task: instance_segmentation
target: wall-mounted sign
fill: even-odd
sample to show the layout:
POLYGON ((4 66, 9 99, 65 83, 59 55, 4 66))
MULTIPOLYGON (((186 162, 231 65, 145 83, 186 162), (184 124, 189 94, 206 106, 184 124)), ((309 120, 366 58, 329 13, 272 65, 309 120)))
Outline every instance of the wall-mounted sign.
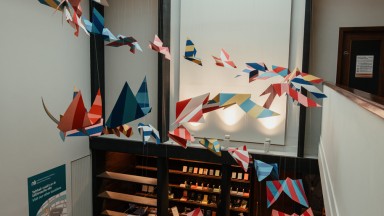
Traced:
POLYGON ((373 55, 357 55, 356 58, 356 66, 355 77, 358 78, 372 78, 373 76, 374 57, 373 55))
POLYGON ((66 200, 66 177, 65 164, 55 168, 36 175, 28 178, 28 188, 29 210, 29 216, 41 216, 45 215, 54 216, 68 215, 66 200))

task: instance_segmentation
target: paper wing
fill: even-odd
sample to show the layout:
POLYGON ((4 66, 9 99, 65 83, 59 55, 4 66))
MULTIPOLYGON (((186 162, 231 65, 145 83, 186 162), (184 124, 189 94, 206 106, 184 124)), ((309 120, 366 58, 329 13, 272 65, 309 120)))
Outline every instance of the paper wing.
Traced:
POLYGON ((205 139, 200 139, 199 143, 205 147, 212 152, 219 156, 221 156, 221 149, 219 141, 216 139, 211 139, 203 138, 205 139))
POLYGON ((180 123, 193 122, 204 122, 203 113, 202 108, 203 110, 203 104, 204 104, 208 103, 209 93, 206 94, 202 95, 192 98, 187 99, 176 103, 176 119, 175 123, 182 124, 180 123))
POLYGON ((145 77, 136 95, 136 99, 138 103, 138 104, 141 108, 144 115, 146 115, 151 112, 152 108, 150 105, 149 100, 148 90, 147 86, 147 82, 146 77, 145 77))
POLYGON ((228 148, 228 151, 230 154, 235 160, 238 164, 240 166, 243 168, 244 172, 247 172, 250 160, 249 154, 247 150, 246 146, 243 146, 243 149, 241 150, 237 148, 228 148))
POLYGON ((187 142, 189 141, 193 142, 194 140, 194 138, 185 127, 181 125, 182 126, 177 127, 174 131, 169 131, 168 134, 169 138, 170 138, 180 145, 184 148, 187 148, 187 142))
POLYGON ((203 214, 200 208, 197 208, 192 211, 188 213, 187 212, 187 216, 203 216, 203 214))

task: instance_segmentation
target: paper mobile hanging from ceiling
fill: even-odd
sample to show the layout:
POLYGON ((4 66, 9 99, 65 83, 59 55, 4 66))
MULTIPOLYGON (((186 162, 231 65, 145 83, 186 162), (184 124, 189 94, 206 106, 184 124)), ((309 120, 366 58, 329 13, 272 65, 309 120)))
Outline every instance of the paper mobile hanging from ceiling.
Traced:
POLYGON ((187 148, 187 142, 194 142, 195 139, 194 138, 189 132, 183 125, 178 126, 175 130, 171 131, 168 132, 168 136, 173 140, 184 148, 187 148))
POLYGON ((208 103, 209 93, 208 93, 196 97, 187 99, 176 103, 176 119, 175 123, 179 124, 189 122, 196 122, 200 123, 204 122, 203 113, 202 108, 203 110, 203 104, 208 103))
POLYGON ((192 211, 188 213, 187 212, 187 216, 204 216, 200 208, 197 208, 192 211))
POLYGON ((308 208, 306 211, 299 215, 295 213, 291 215, 281 212, 278 211, 274 209, 273 208, 271 216, 314 216, 314 214, 311 208, 308 208))
POLYGON ((107 1, 108 0, 92 0, 95 2, 101 5, 108 7, 109 5, 107 1))
POLYGON ((292 180, 290 177, 285 180, 266 181, 267 206, 268 208, 278 199, 282 192, 284 192, 294 201, 306 207, 308 207, 308 202, 304 189, 303 184, 301 179, 297 180, 292 180))
POLYGON ((217 139, 213 139, 205 138, 204 139, 200 139, 199 143, 212 152, 217 155, 219 156, 223 155, 221 153, 221 149, 219 141, 217 139))
POLYGON ((134 54, 136 53, 136 50, 143 52, 143 51, 136 39, 132 37, 127 37, 122 35, 118 35, 117 37, 118 39, 114 41, 107 44, 106 45, 106 46, 119 47, 124 45, 128 45, 130 48, 130 52, 134 54))
POLYGON ((96 96, 91 108, 89 112, 85 108, 81 92, 74 91, 73 99, 71 103, 68 107, 64 114, 60 116, 60 120, 58 120, 50 113, 45 105, 43 98, 42 100, 43 106, 45 111, 50 118, 58 125, 57 127, 60 131, 60 135, 64 142, 66 136, 100 136, 102 132, 103 128, 102 109, 102 100, 101 95, 99 90, 96 96))
POLYGON ((163 44, 163 43, 157 35, 155 35, 154 42, 150 42, 149 47, 151 49, 164 55, 166 59, 171 60, 171 58, 170 49, 168 47, 164 47, 163 44))
POLYGON ((85 27, 89 33, 96 35, 101 35, 104 41, 112 41, 117 40, 117 39, 109 29, 104 27, 104 18, 96 8, 93 8, 92 15, 92 22, 84 18, 83 19, 85 26, 85 27))
POLYGON ((151 111, 151 107, 149 105, 146 77, 144 79, 141 86, 138 92, 135 96, 127 82, 125 84, 116 102, 108 119, 106 123, 106 134, 113 133, 118 136, 119 132, 123 132, 128 138, 132 133, 132 128, 126 124, 138 119, 146 115, 151 111))
POLYGON ((157 129, 156 129, 151 125, 150 124, 146 125, 142 123, 139 123, 138 128, 140 134, 142 135, 143 143, 146 144, 149 140, 151 136, 156 140, 156 144, 160 144, 161 142, 159 133, 157 129))
POLYGON ((251 94, 245 94, 225 93, 220 93, 217 95, 207 103, 203 105, 203 113, 205 113, 218 109, 223 108, 227 108, 231 106, 236 104, 245 112, 249 115, 255 118, 263 118, 275 116, 279 115, 279 114, 263 107, 258 105, 249 98, 251 98, 251 94))
POLYGON ((247 172, 250 160, 250 158, 249 154, 247 150, 247 147, 244 145, 242 149, 236 148, 228 148, 228 153, 230 153, 230 154, 238 164, 244 171, 245 172, 247 172))
POLYGON ((249 74, 249 83, 253 82, 259 75, 259 71, 266 71, 268 70, 267 66, 263 63, 246 63, 247 68, 242 71, 249 74))
POLYGON ((257 178, 258 176, 258 181, 260 182, 266 178, 266 177, 270 176, 276 179, 278 179, 279 175, 278 167, 277 163, 275 163, 269 164, 259 160, 254 160, 254 164, 256 172, 257 178))
POLYGON ((220 58, 213 56, 213 57, 215 61, 217 66, 231 68, 237 68, 237 67, 234 62, 230 60, 230 57, 228 53, 223 49, 221 51, 220 58))
POLYGON ((195 63, 201 66, 202 66, 202 62, 201 59, 197 58, 196 59, 196 55, 197 51, 193 42, 188 38, 187 38, 185 50, 185 54, 184 57, 185 59, 195 63))

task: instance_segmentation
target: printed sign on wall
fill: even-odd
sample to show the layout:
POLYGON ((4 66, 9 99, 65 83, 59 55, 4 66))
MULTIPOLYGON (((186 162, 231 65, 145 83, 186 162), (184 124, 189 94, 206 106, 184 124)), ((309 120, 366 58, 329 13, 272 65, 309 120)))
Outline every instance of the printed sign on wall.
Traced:
POLYGON ((29 210, 29 215, 32 216, 59 216, 68 214, 67 210, 66 199, 66 177, 65 164, 55 168, 36 175, 28 178, 28 188, 29 210))
POLYGON ((355 77, 358 78, 372 78, 373 76, 374 58, 374 56, 372 55, 357 55, 356 58, 356 68, 355 77))

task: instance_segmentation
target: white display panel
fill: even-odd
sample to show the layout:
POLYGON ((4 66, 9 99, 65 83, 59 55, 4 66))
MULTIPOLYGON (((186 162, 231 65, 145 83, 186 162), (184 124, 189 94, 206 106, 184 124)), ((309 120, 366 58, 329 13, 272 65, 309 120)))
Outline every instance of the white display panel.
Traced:
MULTIPOLYGON (((242 72, 246 62, 265 62, 269 68, 273 65, 288 67, 291 21, 291 1, 273 0, 244 0, 235 2, 227 0, 182 0, 180 16, 180 55, 184 55, 185 42, 188 36, 194 43, 197 50, 197 57, 203 59, 203 67, 186 60, 180 56, 180 71, 179 99, 182 100, 209 92, 213 98, 217 93, 251 93, 253 101, 260 105, 264 103, 267 97, 258 97, 271 83, 278 81, 272 78, 269 82, 261 81, 255 81, 249 84, 247 74, 242 72), (212 55, 219 57, 222 47, 227 51, 237 66, 237 69, 225 68, 216 66, 212 55), (237 74, 243 74, 239 78, 234 78, 237 74)), ((231 140, 261 143, 268 137, 273 144, 284 145, 286 118, 286 97, 276 98, 270 109, 280 114, 280 116, 263 119, 256 119, 246 114, 238 107, 234 106, 225 110, 214 111, 205 115, 206 123, 202 124, 187 125, 188 129, 197 137, 205 137, 222 138, 226 135, 230 135, 231 140)))

